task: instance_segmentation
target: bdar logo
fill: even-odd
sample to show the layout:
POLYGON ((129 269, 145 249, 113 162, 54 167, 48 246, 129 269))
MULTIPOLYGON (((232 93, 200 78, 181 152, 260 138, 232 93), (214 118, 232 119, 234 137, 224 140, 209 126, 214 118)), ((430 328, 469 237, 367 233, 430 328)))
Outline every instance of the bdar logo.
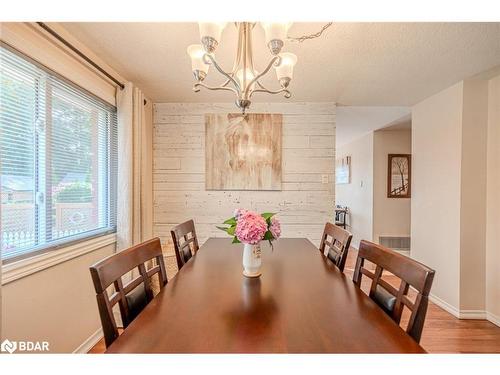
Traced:
POLYGON ((9 352, 11 355, 17 348, 17 342, 12 342, 7 339, 3 341, 0 347, 0 350, 3 352, 9 352))

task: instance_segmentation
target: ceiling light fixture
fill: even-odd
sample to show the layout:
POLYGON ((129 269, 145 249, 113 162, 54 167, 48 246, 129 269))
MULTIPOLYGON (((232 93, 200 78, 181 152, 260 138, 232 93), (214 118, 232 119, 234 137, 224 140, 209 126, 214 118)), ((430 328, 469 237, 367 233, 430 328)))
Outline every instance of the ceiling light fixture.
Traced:
POLYGON ((255 23, 243 22, 234 23, 238 30, 238 42, 237 51, 232 70, 228 72, 224 71, 217 62, 214 53, 220 43, 222 32, 226 25, 225 23, 213 23, 199 22, 199 28, 201 45, 190 45, 187 50, 192 62, 192 69, 196 82, 193 87, 194 92, 199 92, 201 87, 211 90, 221 90, 232 91, 237 97, 236 104, 244 114, 251 104, 251 98, 254 93, 261 92, 272 94, 283 93, 285 98, 291 98, 291 93, 288 88, 293 76, 293 70, 297 60, 297 56, 288 52, 281 53, 291 23, 260 23, 265 32, 267 46, 272 56, 265 69, 260 73, 255 70, 253 62, 252 33, 255 23), (274 66, 280 86, 277 90, 268 90, 260 81, 274 66), (214 67, 221 75, 225 77, 225 81, 219 86, 210 86, 203 83, 207 75, 210 66, 214 67))

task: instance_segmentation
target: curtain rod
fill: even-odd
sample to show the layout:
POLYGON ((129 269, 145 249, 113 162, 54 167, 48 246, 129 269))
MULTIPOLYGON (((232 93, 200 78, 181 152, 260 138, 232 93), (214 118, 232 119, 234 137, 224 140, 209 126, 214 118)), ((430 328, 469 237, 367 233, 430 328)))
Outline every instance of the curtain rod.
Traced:
POLYGON ((45 30, 63 44, 96 69, 103 74, 117 85, 123 90, 125 86, 105 70, 93 61, 88 57, 69 42, 65 39, 43 22, 36 22, 39 26, 45 30))

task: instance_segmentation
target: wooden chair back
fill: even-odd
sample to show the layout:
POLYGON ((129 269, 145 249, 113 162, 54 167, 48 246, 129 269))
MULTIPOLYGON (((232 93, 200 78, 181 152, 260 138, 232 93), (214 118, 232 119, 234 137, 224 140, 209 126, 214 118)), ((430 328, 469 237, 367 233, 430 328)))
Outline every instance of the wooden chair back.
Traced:
POLYGON ((404 307, 408 308, 411 312, 406 331, 416 342, 420 342, 422 332, 428 305, 428 298, 434 277, 435 271, 414 260, 382 246, 368 241, 362 240, 360 244, 353 280, 356 285, 361 287, 362 275, 366 276, 372 280, 370 288, 369 296, 399 325, 404 307), (398 290, 386 281, 381 278, 384 270, 390 272, 401 280, 398 290), (418 293, 413 303, 408 296, 408 291, 410 286, 418 293), (376 265, 374 272, 368 270, 365 266, 365 259, 376 265))
POLYGON ((90 267, 90 271, 96 293, 98 308, 107 348, 119 335, 117 325, 113 313, 113 307, 118 303, 123 326, 125 329, 137 315, 153 298, 153 293, 151 287, 151 277, 158 274, 160 290, 167 284, 167 276, 159 237, 150 240, 137 245, 112 255, 98 262, 90 267), (122 276, 137 268, 140 274, 128 282, 124 284, 122 280, 122 276), (155 259, 155 265, 147 270, 145 263, 155 259), (109 297, 107 289, 114 283, 114 293, 109 297))
POLYGON ((195 228, 193 220, 189 220, 174 227, 171 231, 172 240, 173 240, 176 257, 178 267, 179 271, 183 266, 199 249, 195 228))
POLYGON ((340 227, 331 223, 327 222, 325 226, 319 249, 323 254, 336 264, 337 267, 343 272, 347 257, 352 237, 352 234, 340 227))

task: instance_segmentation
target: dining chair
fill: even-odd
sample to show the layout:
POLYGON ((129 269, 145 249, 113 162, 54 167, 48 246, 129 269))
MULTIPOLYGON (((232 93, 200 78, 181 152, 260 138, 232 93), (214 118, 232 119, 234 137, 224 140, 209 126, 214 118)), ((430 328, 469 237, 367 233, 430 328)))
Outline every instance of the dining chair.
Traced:
POLYGON ((90 267, 90 271, 96 293, 97 303, 107 348, 119 335, 117 324, 113 312, 113 307, 118 303, 123 326, 125 329, 153 298, 153 292, 151 288, 151 280, 153 276, 158 275, 160 290, 167 284, 167 276, 162 251, 160 239, 155 238, 114 254, 98 262, 90 267), (122 277, 135 269, 138 270, 139 275, 135 277, 133 271, 131 276, 132 280, 124 283, 122 277), (113 284, 114 290, 110 297, 107 289, 113 284), (145 262, 151 263, 152 267, 146 268, 145 262), (156 261, 156 265, 152 264, 152 260, 156 261))
POLYGON ((380 245, 362 239, 360 243, 358 255, 353 278, 354 283, 361 288, 362 275, 366 276, 372 280, 369 293, 369 297, 374 300, 399 326, 404 307, 408 308, 411 312, 407 326, 406 331, 418 344, 421 337, 428 305, 428 298, 434 277, 435 271, 412 259, 380 245), (400 279, 399 289, 395 287, 382 278, 383 271, 387 271, 400 279), (410 286, 416 291, 416 298, 412 301, 407 294, 410 286), (375 265, 374 272, 368 270, 365 266, 365 259, 375 265))
POLYGON ((179 271, 183 266, 199 249, 195 228, 193 220, 189 220, 174 227, 171 231, 172 240, 173 240, 176 257, 178 267, 179 271))
POLYGON ((333 262, 343 272, 347 257, 352 237, 352 234, 340 227, 331 223, 327 222, 325 226, 319 249, 323 254, 333 262))

